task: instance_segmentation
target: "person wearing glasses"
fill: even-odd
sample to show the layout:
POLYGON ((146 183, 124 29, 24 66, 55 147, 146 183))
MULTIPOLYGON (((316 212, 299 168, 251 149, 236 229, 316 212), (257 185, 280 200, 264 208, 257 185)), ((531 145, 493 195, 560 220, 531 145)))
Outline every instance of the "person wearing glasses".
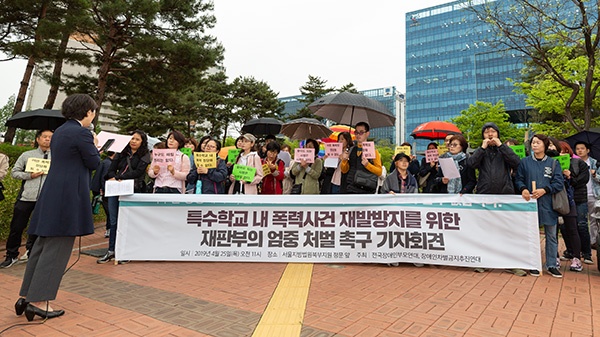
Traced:
POLYGON ((368 159, 363 156, 362 143, 367 141, 370 134, 370 128, 368 123, 364 122, 358 122, 355 126, 356 145, 352 147, 350 152, 347 158, 344 157, 340 165, 342 174, 346 174, 347 178, 346 194, 368 194, 375 193, 378 181, 378 177, 382 175, 382 163, 379 151, 375 150, 375 159, 368 159), (375 187, 371 188, 373 180, 375 181, 375 187))
POLYGON ((454 178, 450 179, 444 176, 442 169, 438 170, 434 183, 438 186, 439 193, 460 194, 468 194, 472 193, 476 185, 476 177, 475 170, 467 164, 467 153, 468 144, 463 135, 454 135, 449 138, 447 145, 449 151, 440 157, 443 158, 452 158, 460 174, 460 178, 454 178))
POLYGON ((217 164, 216 168, 197 167, 193 161, 191 164, 192 166, 187 177, 188 184, 194 186, 195 194, 225 194, 225 182, 228 176, 228 171, 226 161, 222 159, 217 155, 221 148, 221 144, 217 140, 210 138, 205 144, 203 153, 212 153, 216 156, 217 164), (201 185, 196 184, 201 180, 201 185), (197 189, 198 186, 200 190, 197 189))

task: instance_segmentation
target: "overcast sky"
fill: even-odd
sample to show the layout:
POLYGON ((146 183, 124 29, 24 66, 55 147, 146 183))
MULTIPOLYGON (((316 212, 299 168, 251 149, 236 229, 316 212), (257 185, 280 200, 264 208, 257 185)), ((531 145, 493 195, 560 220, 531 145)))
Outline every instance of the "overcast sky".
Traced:
MULTIPOLYGON (((339 87, 351 82, 360 90, 394 86, 404 92, 405 62, 404 55, 405 27, 405 13, 428 7, 450 2, 446 0, 379 0, 368 2, 352 0, 311 0, 279 1, 275 0, 231 1, 215 1, 216 28, 209 32, 221 42, 225 49, 224 65, 230 81, 239 76, 250 76, 268 83, 281 97, 300 94, 299 87, 306 83, 309 74, 322 78, 330 86, 339 87)), ((11 94, 17 94, 19 83, 22 78, 26 61, 0 62, 0 105, 4 105, 11 94)))

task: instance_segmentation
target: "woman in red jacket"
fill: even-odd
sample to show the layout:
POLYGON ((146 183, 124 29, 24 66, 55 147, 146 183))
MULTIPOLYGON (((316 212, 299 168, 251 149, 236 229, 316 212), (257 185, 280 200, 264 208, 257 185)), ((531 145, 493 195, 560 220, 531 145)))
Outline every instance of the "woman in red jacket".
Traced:
POLYGON ((267 154, 266 157, 262 160, 263 166, 267 165, 271 173, 267 174, 265 169, 265 175, 262 181, 262 187, 261 194, 282 194, 283 189, 282 185, 284 177, 284 171, 285 165, 282 160, 278 159, 278 155, 280 151, 280 145, 274 141, 266 145, 267 154))

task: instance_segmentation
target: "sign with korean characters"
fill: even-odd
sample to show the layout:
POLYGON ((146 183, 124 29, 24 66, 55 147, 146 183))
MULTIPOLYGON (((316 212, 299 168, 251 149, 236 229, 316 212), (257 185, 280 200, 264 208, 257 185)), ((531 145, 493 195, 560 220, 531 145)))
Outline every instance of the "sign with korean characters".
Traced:
POLYGON ((50 167, 51 160, 49 159, 35 158, 28 158, 27 162, 26 163, 25 172, 34 173, 38 172, 42 172, 47 175, 50 167))
POLYGON ((426 163, 435 162, 437 162, 439 157, 438 149, 428 149, 430 150, 426 150, 425 155, 426 159, 426 163))
POLYGON ((404 145, 406 146, 396 146, 394 156, 399 153, 403 153, 409 156, 413 155, 412 154, 411 152, 411 148, 412 147, 404 145))
POLYGON ((520 159, 522 159, 526 157, 526 153, 525 146, 523 145, 510 145, 509 147, 518 155, 520 159))
POLYGON ((256 168, 253 167, 236 164, 235 164, 233 168, 232 174, 233 174, 236 180, 242 180, 246 182, 251 182, 254 178, 256 174, 256 168))
POLYGON ((564 154, 556 157, 552 157, 555 159, 560 163, 561 169, 562 170, 568 170, 570 166, 570 159, 571 159, 569 154, 564 154))
POLYGON ((361 143, 362 149, 362 155, 367 159, 375 159, 376 157, 375 150, 375 146, 374 142, 369 142, 363 142, 361 143))
POLYGON ((232 164, 236 164, 235 163, 241 151, 240 149, 229 149, 228 151, 227 158, 227 162, 232 164))
POLYGON ((192 155, 192 149, 186 147, 182 147, 184 148, 179 149, 182 153, 189 157, 192 155))
POLYGON ((294 152, 294 161, 299 162, 303 159, 308 163, 314 163, 315 149, 311 148, 296 148, 294 152))
POLYGON ((196 167, 215 168, 217 167, 217 154, 213 152, 194 152, 194 162, 196 166, 196 167))
POLYGON ((325 154, 329 157, 333 157, 337 158, 338 157, 342 154, 343 150, 343 144, 341 143, 326 143, 325 146, 325 154))
POLYGON ((448 149, 446 144, 439 144, 437 149, 438 153, 438 156, 444 155, 443 154, 448 152, 448 149))
POLYGON ((156 166, 165 167, 169 165, 174 165, 177 150, 173 149, 154 149, 152 152, 152 167, 156 166))
POLYGON ((266 163, 262 165, 263 173, 264 176, 271 174, 271 171, 268 164, 266 163))
POLYGON ((120 198, 119 217, 119 233, 116 244, 116 259, 123 260, 205 261, 304 263, 417 263, 478 268, 542 270, 536 200, 526 201, 519 195, 429 194, 401 194, 345 195, 343 201, 324 195, 261 195, 259 199, 254 195, 135 194, 120 198), (168 227, 170 235, 164 236, 164 230, 168 227))

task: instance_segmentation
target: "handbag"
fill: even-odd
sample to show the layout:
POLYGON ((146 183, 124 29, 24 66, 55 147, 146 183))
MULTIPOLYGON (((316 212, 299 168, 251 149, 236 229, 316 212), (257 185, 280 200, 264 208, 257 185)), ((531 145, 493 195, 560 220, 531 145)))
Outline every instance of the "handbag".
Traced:
MULTIPOLYGON (((557 212, 562 215, 566 215, 569 214, 570 210, 570 206, 566 190, 563 186, 563 189, 556 193, 552 194, 552 203, 553 209, 557 212)), ((553 171, 556 164, 556 160, 553 164, 553 171)))
POLYGON ((377 187, 378 183, 378 176, 370 172, 365 171, 361 170, 357 170, 354 177, 354 185, 362 189, 374 191, 377 187))
POLYGON ((302 192, 302 184, 294 184, 292 187, 290 194, 301 194, 302 192))
POLYGON ((426 175, 418 178, 418 187, 423 189, 424 188, 425 188, 427 184, 427 180, 429 177, 431 173, 432 172, 428 172, 426 175))
POLYGON ((102 203, 102 196, 100 195, 98 195, 93 198, 91 203, 92 209, 92 213, 95 214, 99 214, 100 207, 102 203))

